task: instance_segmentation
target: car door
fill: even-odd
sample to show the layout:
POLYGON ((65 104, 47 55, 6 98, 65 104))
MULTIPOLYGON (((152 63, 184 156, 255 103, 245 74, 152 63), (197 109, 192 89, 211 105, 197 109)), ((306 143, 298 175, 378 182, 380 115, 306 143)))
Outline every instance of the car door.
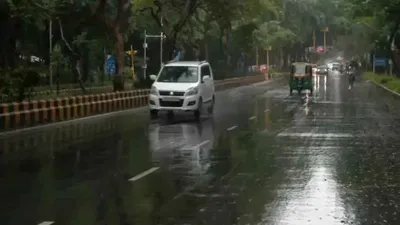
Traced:
POLYGON ((212 69, 210 65, 207 65, 209 69, 210 75, 210 80, 209 84, 210 92, 210 98, 212 98, 214 94, 215 90, 214 82, 213 73, 212 69))
POLYGON ((206 102, 210 101, 212 96, 211 90, 211 86, 212 82, 210 69, 208 65, 202 65, 201 68, 201 85, 203 101, 206 102), (203 77, 205 76, 209 76, 211 78, 203 82, 203 77))

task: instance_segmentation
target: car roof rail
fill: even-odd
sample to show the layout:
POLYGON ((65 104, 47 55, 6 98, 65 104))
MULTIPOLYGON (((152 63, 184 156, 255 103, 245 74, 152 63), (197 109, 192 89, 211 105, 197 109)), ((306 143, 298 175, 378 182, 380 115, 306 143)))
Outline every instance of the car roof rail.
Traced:
POLYGON ((208 62, 206 60, 202 60, 201 62, 200 60, 200 64, 203 64, 208 62))

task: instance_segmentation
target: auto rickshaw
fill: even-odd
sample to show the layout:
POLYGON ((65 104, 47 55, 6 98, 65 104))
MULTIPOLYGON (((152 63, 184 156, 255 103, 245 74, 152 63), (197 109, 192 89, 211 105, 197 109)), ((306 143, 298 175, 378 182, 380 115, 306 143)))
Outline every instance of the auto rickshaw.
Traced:
POLYGON ((309 90, 311 95, 313 92, 313 82, 312 71, 313 65, 309 63, 305 62, 296 62, 291 64, 291 69, 289 85, 290 89, 290 94, 292 94, 293 90, 297 90, 299 94, 300 94, 302 90, 309 90))

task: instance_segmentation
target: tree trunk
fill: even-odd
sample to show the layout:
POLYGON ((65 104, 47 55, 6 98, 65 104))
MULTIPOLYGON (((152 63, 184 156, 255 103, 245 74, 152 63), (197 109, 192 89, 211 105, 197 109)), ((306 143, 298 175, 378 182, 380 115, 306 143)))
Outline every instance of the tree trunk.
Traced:
POLYGON ((209 54, 208 45, 206 41, 204 43, 204 50, 205 60, 209 61, 209 54))
POLYGON ((125 55, 124 48, 124 42, 123 35, 120 30, 120 27, 117 25, 114 30, 115 34, 116 42, 116 61, 117 73, 115 77, 114 78, 114 91, 123 91, 124 89, 124 59, 125 55))
POLYGON ((396 35, 400 24, 396 22, 393 27, 390 34, 390 37, 388 41, 388 46, 387 48, 389 53, 389 57, 391 58, 393 66, 394 69, 395 67, 396 75, 397 77, 398 75, 398 73, 399 67, 398 67, 400 62, 397 61, 398 57, 397 58, 397 53, 396 51, 392 51, 392 43, 396 35))
POLYGON ((82 80, 82 71, 81 73, 82 68, 83 60, 82 56, 79 56, 79 58, 76 62, 76 64, 75 68, 77 73, 77 77, 79 85, 84 95, 85 93, 86 95, 86 90, 84 86, 84 84, 82 80))

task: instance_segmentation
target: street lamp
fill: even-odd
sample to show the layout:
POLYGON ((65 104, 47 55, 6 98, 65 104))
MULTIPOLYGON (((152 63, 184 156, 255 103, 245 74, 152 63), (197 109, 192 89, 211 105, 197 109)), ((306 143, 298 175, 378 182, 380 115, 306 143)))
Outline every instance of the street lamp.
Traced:
POLYGON ((144 41, 143 45, 144 51, 144 63, 143 67, 144 73, 144 77, 146 77, 147 65, 147 49, 148 47, 147 38, 160 38, 160 69, 163 65, 162 59, 163 47, 163 41, 166 37, 162 31, 160 34, 161 35, 148 35, 146 30, 145 29, 144 36, 144 41))
POLYGON ((327 27, 326 27, 322 30, 320 31, 324 33, 324 54, 326 51, 326 33, 329 32, 329 28, 327 27))
POLYGON ((269 70, 269 63, 270 65, 269 60, 269 53, 272 49, 271 45, 270 47, 269 45, 266 49, 265 47, 266 53, 267 67, 269 70))

